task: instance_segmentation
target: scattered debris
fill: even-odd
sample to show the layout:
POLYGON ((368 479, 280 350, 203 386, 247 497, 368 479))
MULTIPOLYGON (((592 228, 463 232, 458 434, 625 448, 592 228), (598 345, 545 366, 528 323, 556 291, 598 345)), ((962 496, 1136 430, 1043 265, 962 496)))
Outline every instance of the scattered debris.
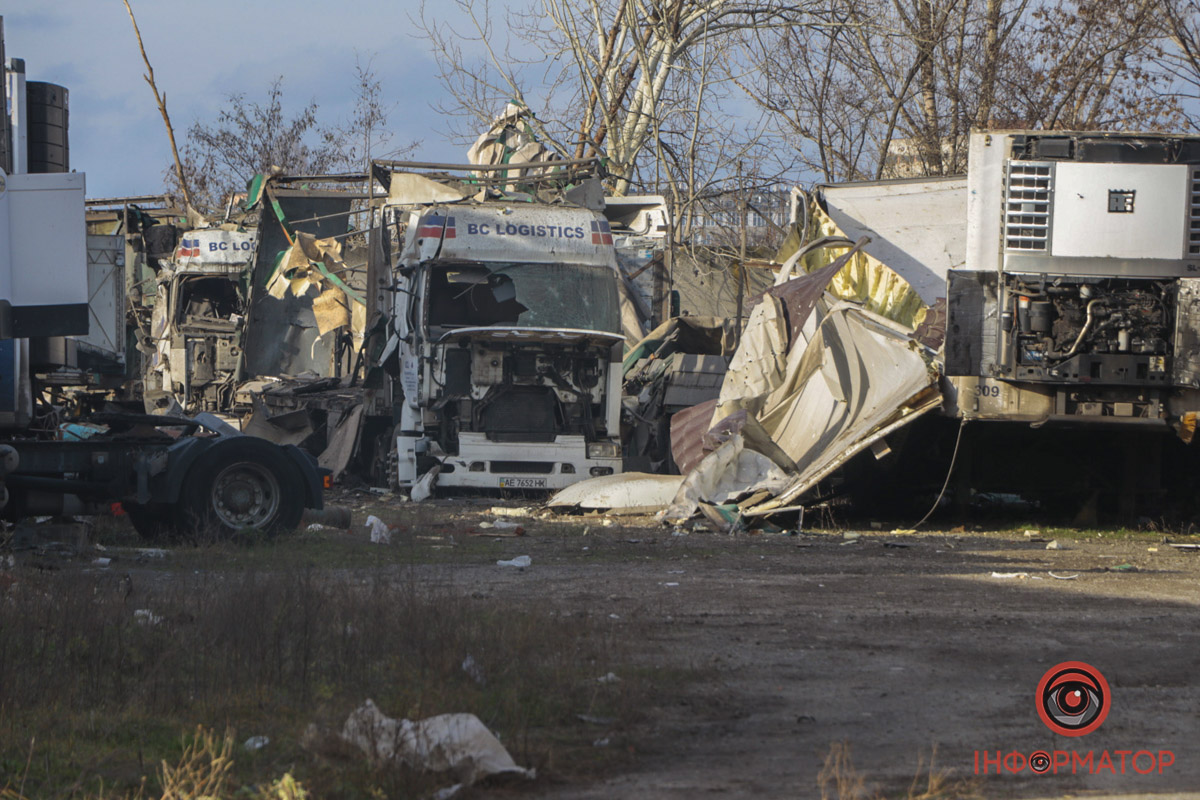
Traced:
POLYGON ((347 530, 352 527, 352 512, 349 507, 342 505, 327 505, 322 510, 306 509, 301 522, 306 525, 306 530, 320 530, 320 526, 328 529, 347 530))
POLYGON ((244 743, 243 746, 246 750, 253 752, 261 749, 267 746, 270 741, 269 737, 262 735, 257 735, 248 738, 244 743))
POLYGON ((1070 549, 1063 545, 1056 539, 1046 544, 1045 550, 1063 550, 1070 549))
POLYGON ((433 491, 440 471, 440 465, 432 468, 418 479, 411 489, 410 495, 412 502, 422 502, 429 499, 433 495, 433 491))
POLYGON ((1029 579, 1030 577, 1029 573, 1025 572, 1013 572, 1003 573, 994 571, 990 574, 992 578, 1003 579, 1029 579))
POLYGON ((158 625, 163 621, 163 617, 154 613, 148 609, 136 609, 133 614, 134 618, 139 624, 148 625, 158 625))
POLYGON ((482 685, 486 684, 484 673, 482 668, 472 656, 468 654, 462 662, 461 667, 466 674, 474 680, 477 684, 482 685))
POLYGON ((371 543, 378 544, 391 544, 391 530, 384 522, 374 515, 369 515, 364 525, 369 529, 371 543))
POLYGON ((496 520, 493 522, 483 522, 478 525, 482 529, 513 530, 522 528, 519 524, 503 520, 496 520))
POLYGON ((620 682, 620 678, 613 672, 609 672, 605 675, 597 678, 597 682, 603 684, 611 684, 620 682))
POLYGON ((576 717, 581 721, 590 724, 601 726, 609 726, 615 724, 616 719, 611 717, 604 717, 585 714, 577 714, 576 717))
POLYGON ((1073 580, 1079 577, 1079 573, 1068 575, 1058 575, 1053 572, 1047 572, 1051 577, 1058 580, 1073 580))
POLYGON ((526 532, 523 526, 516 526, 511 530, 507 532, 501 532, 493 530, 491 524, 484 523, 479 526, 486 529, 479 531, 469 531, 467 535, 472 536, 484 536, 492 538, 519 538, 525 536, 526 532))
POLYGON ((1116 572, 1135 572, 1139 570, 1136 566, 1129 563, 1122 563, 1122 564, 1104 568, 1105 571, 1116 572))
POLYGON ((342 730, 341 738, 357 747, 375 763, 401 763, 415 769, 436 772, 452 772, 459 781, 457 786, 449 787, 442 792, 456 791, 490 775, 509 774, 534 779, 537 771, 520 767, 500 742, 475 715, 466 713, 439 715, 415 722, 404 719, 393 719, 383 714, 370 699, 364 705, 350 714, 342 730))
POLYGON ((489 509, 489 513, 495 516, 522 517, 530 517, 534 516, 534 509, 530 507, 514 507, 494 506, 489 509))
POLYGON ((1184 544, 1168 543, 1170 547, 1181 550, 1200 551, 1200 544, 1184 544))
POLYGON ((532 561, 530 556, 526 555, 521 555, 509 560, 499 560, 496 562, 497 566, 503 566, 521 568, 525 568, 531 566, 532 561))

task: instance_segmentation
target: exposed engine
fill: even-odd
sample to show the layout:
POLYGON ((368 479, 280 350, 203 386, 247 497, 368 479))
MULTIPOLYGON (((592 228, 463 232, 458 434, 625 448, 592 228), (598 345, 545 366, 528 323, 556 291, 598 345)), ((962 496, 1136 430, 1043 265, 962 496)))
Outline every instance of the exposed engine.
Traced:
POLYGON ((1008 277, 1001 323, 1012 347, 1010 354, 1017 378, 1034 381, 1156 385, 1169 383, 1175 311, 1174 283, 1154 280, 1059 278, 1050 283, 1025 276, 1008 277))
POLYGON ((609 347, 586 343, 550 344, 479 342, 467 339, 445 346, 440 393, 433 407, 437 415, 437 440, 445 453, 457 453, 459 432, 483 432, 491 442, 553 442, 559 434, 582 435, 589 441, 609 435, 606 429, 605 387, 600 384, 610 357, 609 347))

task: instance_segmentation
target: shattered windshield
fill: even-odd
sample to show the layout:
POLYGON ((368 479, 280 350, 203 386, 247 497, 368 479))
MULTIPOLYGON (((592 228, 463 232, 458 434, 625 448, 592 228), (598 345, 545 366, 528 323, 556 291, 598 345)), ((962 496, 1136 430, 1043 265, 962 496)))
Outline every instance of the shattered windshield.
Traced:
POLYGON ((459 262, 431 265, 428 281, 428 324, 430 328, 449 328, 499 326, 546 328, 568 328, 615 332, 621 331, 616 271, 606 266, 556 263, 484 262, 459 262))

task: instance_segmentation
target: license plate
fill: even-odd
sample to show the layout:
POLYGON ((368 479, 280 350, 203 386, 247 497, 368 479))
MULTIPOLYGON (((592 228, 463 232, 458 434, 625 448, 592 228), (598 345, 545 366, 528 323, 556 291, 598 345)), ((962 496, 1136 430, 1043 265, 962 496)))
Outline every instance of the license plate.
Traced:
POLYGON ((503 478, 499 479, 499 488, 524 489, 545 489, 547 485, 545 478, 503 478))

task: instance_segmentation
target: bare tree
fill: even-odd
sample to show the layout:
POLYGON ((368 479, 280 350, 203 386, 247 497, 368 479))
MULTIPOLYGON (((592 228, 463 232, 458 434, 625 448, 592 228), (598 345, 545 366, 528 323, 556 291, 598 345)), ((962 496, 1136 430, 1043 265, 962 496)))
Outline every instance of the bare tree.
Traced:
POLYGON ((320 174, 362 170, 371 157, 392 157, 415 149, 415 142, 397 148, 387 127, 389 109, 383 104, 381 84, 369 62, 356 62, 356 104, 350 120, 342 124, 321 124, 316 101, 311 101, 291 117, 284 111, 283 78, 277 78, 269 85, 264 103, 251 101, 242 93, 231 94, 213 124, 197 122, 189 128, 183 154, 183 168, 199 206, 211 211, 220 208, 231 193, 243 190, 253 176, 276 166, 291 174, 320 174))
POLYGON ((160 93, 156 81, 153 68, 147 55, 137 22, 129 0, 124 0, 124 4, 130 18, 141 55, 147 71, 144 78, 152 90, 166 129, 173 157, 175 174, 179 190, 186 206, 193 206, 188 184, 177 146, 173 127, 167 110, 165 93, 160 93))
POLYGON ((782 30, 755 37, 755 69, 744 84, 750 97, 771 114, 782 133, 791 138, 804 164, 827 180, 951 174, 965 170, 965 136, 971 127, 1126 129, 1168 125, 1175 106, 1162 95, 1155 13, 1162 0, 1138 0, 1126 5, 1093 0, 1054 0, 1042 4, 1024 0, 834 0, 827 25, 800 30, 782 30))
MULTIPOLYGON (((500 38, 487 0, 455 0, 455 7, 468 26, 456 29, 423 8, 419 23, 438 55, 442 80, 453 99, 442 110, 484 124, 509 99, 538 112, 533 123, 546 144, 566 157, 603 156, 614 176, 611 189, 621 195, 654 174, 654 183, 688 184, 691 195, 705 168, 695 166, 704 137, 725 144, 744 140, 732 119, 729 129, 715 130, 711 123, 721 121, 722 84, 731 78, 726 63, 738 61, 736 32, 750 28, 764 29, 807 23, 808 4, 770 0, 537 0, 528 6, 510 10, 505 21, 511 40, 500 38)), ((744 154, 708 159, 725 171, 744 154)))
POLYGON ((232 93, 212 124, 197 122, 189 128, 183 154, 184 167, 198 204, 209 210, 219 208, 230 193, 244 190, 248 181, 256 174, 277 166, 296 174, 316 174, 341 171, 348 168, 346 134, 337 127, 322 127, 318 122, 316 101, 311 101, 294 116, 288 117, 283 108, 283 79, 279 76, 269 86, 265 102, 252 102, 242 93, 232 93))

